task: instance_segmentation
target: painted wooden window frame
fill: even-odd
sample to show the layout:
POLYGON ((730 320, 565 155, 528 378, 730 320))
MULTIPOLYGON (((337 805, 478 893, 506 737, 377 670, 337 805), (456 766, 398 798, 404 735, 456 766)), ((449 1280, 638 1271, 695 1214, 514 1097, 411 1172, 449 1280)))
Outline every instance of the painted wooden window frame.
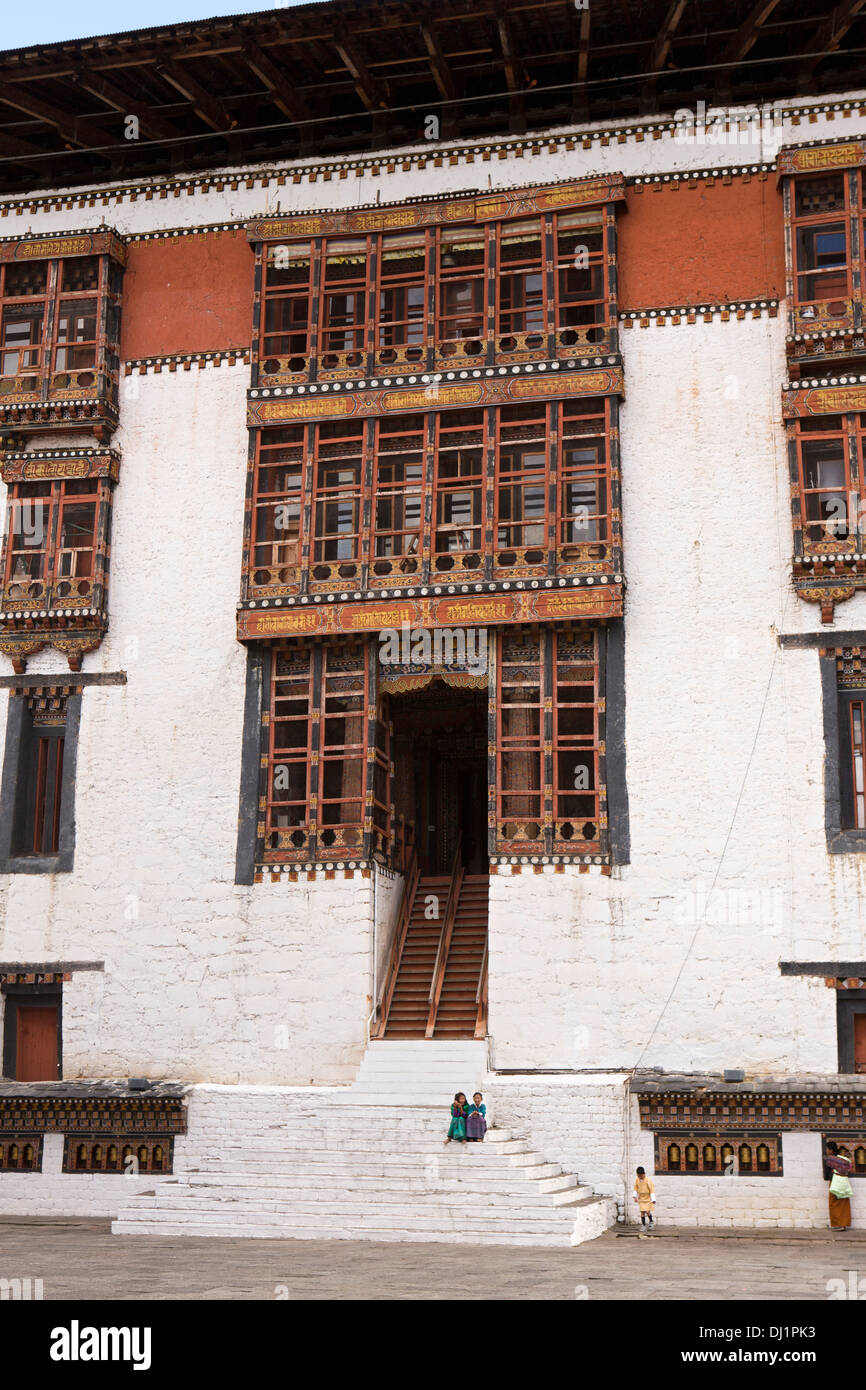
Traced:
MULTIPOLYGON (((248 488, 250 519, 246 538, 241 600, 281 600, 289 596, 397 590, 414 585, 566 579, 582 576, 610 577, 622 569, 619 457, 618 397, 603 396, 421 412, 251 430, 248 488), (546 463, 536 482, 544 490, 543 539, 537 544, 517 546, 499 543, 500 527, 511 524, 501 513, 501 489, 509 485, 502 468, 502 447, 509 447, 522 412, 530 427, 543 420, 543 435, 538 441, 546 463), (419 522, 411 551, 390 557, 377 551, 377 542, 386 532, 377 526, 385 443, 399 431, 401 422, 418 437, 413 449, 422 451, 419 522), (445 498, 470 491, 476 497, 469 525, 474 543, 450 548, 438 544, 444 534, 466 529, 444 515, 445 498), (323 460, 340 438, 357 440, 357 448, 345 454, 357 459, 350 487, 326 482, 323 460), (477 431, 477 439, 463 446, 478 451, 476 468, 461 483, 445 472, 454 436, 461 431, 477 431), (346 554, 327 555, 327 542, 341 539, 337 532, 322 528, 322 519, 342 503, 352 504, 352 526, 341 534, 346 554), (293 455, 295 470, 291 490, 274 491, 269 480, 278 470, 270 460, 282 452, 293 455), (571 488, 596 498, 586 518, 562 514, 571 488), (568 458, 584 438, 596 457, 569 465, 568 458), (288 542, 279 541, 281 513, 292 534, 288 542), (563 527, 587 526, 586 538, 563 527)), ((388 496, 397 503, 400 489, 389 484, 388 496)), ((420 481, 413 477, 410 490, 417 495, 420 481)))
POLYGON ((83 655, 98 647, 107 629, 111 523, 114 486, 119 475, 119 456, 113 451, 39 451, 6 454, 0 472, 7 485, 5 533, 0 561, 0 651, 9 656, 17 673, 25 669, 27 658, 47 645, 53 645, 67 657, 71 669, 80 670, 83 655), (89 545, 64 544, 64 521, 70 509, 80 505, 93 509, 89 545), (17 557, 27 557, 29 534, 35 537, 32 553, 43 556, 39 575, 15 575, 17 557), (65 571, 83 568, 89 572, 73 574, 65 571), (23 545, 15 542, 23 534, 23 545))
POLYGON ((615 203, 599 203, 593 207, 523 212, 517 216, 480 222, 470 216, 442 225, 392 231, 334 233, 315 237, 290 235, 278 245, 258 242, 253 385, 267 387, 310 381, 332 381, 392 372, 511 363, 617 352, 615 203), (537 321, 530 329, 516 326, 515 312, 504 304, 503 283, 511 279, 503 250, 528 221, 539 224, 541 250, 525 268, 543 282, 537 321), (352 277, 349 292, 358 298, 350 325, 335 329, 329 322, 328 297, 339 293, 327 276, 329 256, 333 265, 341 254, 357 259, 364 272, 352 277), (410 320, 422 331, 398 335, 387 330, 409 320, 382 319, 383 296, 394 289, 424 290, 422 311, 410 320), (308 324, 303 352, 301 320, 296 328, 270 329, 270 304, 287 299, 306 299, 308 324), (405 276, 385 270, 394 253, 411 238, 419 249, 423 265, 405 276), (308 287, 294 293, 276 278, 295 260, 309 265, 308 287), (468 282, 478 285, 469 308, 448 307, 447 287, 468 282), (480 245, 480 258, 464 269, 454 258, 462 237, 480 245), (589 273, 594 294, 568 288, 569 277, 589 273), (278 336, 297 338, 289 351, 275 350, 278 336), (575 321, 576 309, 594 310, 584 323, 575 321), (333 334, 351 331, 352 343, 333 341, 333 334), (576 236, 574 249, 562 245, 576 236))
POLYGON ((491 856, 505 858, 512 856, 607 862, 611 848, 608 828, 605 753, 605 679, 601 629, 553 627, 499 632, 495 658, 495 680, 491 680, 491 856), (591 731, 580 735, 565 734, 565 722, 577 705, 562 697, 578 685, 590 689, 591 699, 578 707, 591 710, 591 731), (506 732, 504 715, 522 708, 530 713, 529 728, 506 732), (590 677, 579 682, 561 680, 569 666, 580 667, 590 677), (511 802, 532 798, 537 808, 518 814, 511 802), (538 696, 530 700, 506 699, 508 692, 523 689, 538 696), (535 766, 531 777, 523 775, 527 760, 535 766))
POLYGON ((375 856, 387 861, 391 851, 390 734, 376 692, 376 643, 362 638, 345 641, 299 641, 275 645, 270 650, 263 694, 260 809, 255 863, 265 865, 366 861, 375 856), (288 761, 304 769, 304 794, 281 799, 274 796, 277 770, 288 761), (341 743, 336 726, 343 717, 330 702, 342 699, 356 700, 361 736, 341 743), (304 736, 293 745, 297 753, 290 759, 279 753, 277 731, 285 721, 303 725, 304 736), (329 784, 332 767, 341 768, 344 777, 349 764, 357 765, 356 785, 335 794, 329 784), (276 825, 275 808, 290 803, 300 811, 300 818, 285 826, 276 825), (297 694, 280 695, 277 689, 291 680, 297 684, 297 694), (353 807, 353 815, 329 814, 329 808, 353 807), (292 714, 281 714, 284 703, 294 705, 292 714), (287 674, 286 663, 297 669, 296 675, 287 674), (385 796, 379 794, 385 773, 385 796))
POLYGON ((0 404, 10 412, 8 423, 29 430, 55 421, 79 430, 85 426, 104 443, 117 424, 119 361, 120 317, 125 247, 113 232, 102 231, 92 234, 0 243, 0 404), (2 344, 8 311, 29 304, 42 306, 39 341, 28 350, 39 355, 37 363, 5 372, 7 351, 2 344), (94 332, 86 340, 63 342, 60 326, 64 310, 85 302, 93 304, 94 332), (22 265, 45 266, 45 290, 20 296, 7 293, 22 265), (84 261, 94 261, 97 279, 91 288, 67 287, 67 280, 84 261), (59 359, 87 347, 87 361, 79 363, 59 359), (16 407, 41 405, 39 419, 16 407))

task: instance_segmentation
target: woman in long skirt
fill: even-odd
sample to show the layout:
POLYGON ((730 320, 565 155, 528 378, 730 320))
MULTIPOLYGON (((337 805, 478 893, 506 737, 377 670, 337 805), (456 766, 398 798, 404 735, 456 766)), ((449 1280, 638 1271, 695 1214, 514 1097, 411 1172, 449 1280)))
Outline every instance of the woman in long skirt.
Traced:
POLYGON ((850 1200, 852 1192, 849 1176, 853 1167, 852 1161, 844 1153, 840 1153, 838 1146, 833 1140, 827 1143, 827 1153, 825 1159, 825 1166, 832 1171, 829 1193, 829 1210, 830 1228, 838 1230, 848 1230, 851 1224, 851 1211, 850 1200))
POLYGON ((453 1139, 459 1142, 465 1142, 466 1136, 466 1119, 468 1112, 468 1108, 465 1094, 461 1092, 455 1095, 451 1108, 451 1120, 444 1144, 449 1143, 453 1139))
POLYGON ((466 1123, 466 1133, 467 1141, 482 1141, 486 1132, 486 1106, 483 1102, 483 1095, 478 1091, 473 1097, 473 1104, 468 1107, 468 1115, 466 1123))

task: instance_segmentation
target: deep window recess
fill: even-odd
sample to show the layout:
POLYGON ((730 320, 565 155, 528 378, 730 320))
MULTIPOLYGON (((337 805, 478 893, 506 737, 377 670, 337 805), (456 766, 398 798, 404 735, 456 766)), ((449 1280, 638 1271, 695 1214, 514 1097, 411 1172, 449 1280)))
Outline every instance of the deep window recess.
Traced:
POLYGON ((847 1074, 866 1074, 866 990, 837 990, 837 1026, 839 1057, 839 1072, 847 1074))
POLYGON ((10 698, 2 788, 0 795, 0 872, 46 872, 67 871, 72 868, 74 845, 74 792, 80 695, 66 693, 62 687, 48 687, 10 698))

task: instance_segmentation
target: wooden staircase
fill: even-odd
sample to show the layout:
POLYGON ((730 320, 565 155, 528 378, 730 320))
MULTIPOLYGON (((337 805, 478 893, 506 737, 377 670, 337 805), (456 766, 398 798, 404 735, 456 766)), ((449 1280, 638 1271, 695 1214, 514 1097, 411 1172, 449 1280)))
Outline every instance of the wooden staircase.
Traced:
POLYGON ((453 1039, 483 1037, 486 1033, 487 944, 489 876, 463 874, 459 845, 450 876, 420 876, 416 868, 407 875, 404 900, 397 928, 376 1028, 370 1036, 389 1039, 453 1039), (430 899, 437 898, 438 915, 428 916, 430 899))

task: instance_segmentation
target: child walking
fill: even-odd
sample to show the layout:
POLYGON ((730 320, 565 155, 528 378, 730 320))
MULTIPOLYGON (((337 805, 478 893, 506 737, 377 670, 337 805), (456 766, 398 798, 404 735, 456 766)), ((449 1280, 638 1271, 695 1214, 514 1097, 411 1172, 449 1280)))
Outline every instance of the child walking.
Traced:
POLYGON ((466 1142, 466 1118, 468 1114, 468 1108, 465 1094, 461 1092, 455 1095, 451 1108, 451 1120, 445 1141, 445 1145, 454 1139, 458 1142, 466 1142))
POLYGON ((486 1132, 486 1106, 483 1101, 482 1093, 476 1092, 473 1097, 473 1104, 468 1107, 468 1115, 466 1123, 466 1132, 467 1142, 478 1142, 482 1141, 486 1132))
POLYGON ((652 1179, 647 1178, 644 1167, 640 1166, 636 1170, 636 1179, 634 1185, 634 1198, 637 1202, 641 1217, 641 1229, 654 1228, 653 1204, 655 1203, 654 1186, 652 1179))

